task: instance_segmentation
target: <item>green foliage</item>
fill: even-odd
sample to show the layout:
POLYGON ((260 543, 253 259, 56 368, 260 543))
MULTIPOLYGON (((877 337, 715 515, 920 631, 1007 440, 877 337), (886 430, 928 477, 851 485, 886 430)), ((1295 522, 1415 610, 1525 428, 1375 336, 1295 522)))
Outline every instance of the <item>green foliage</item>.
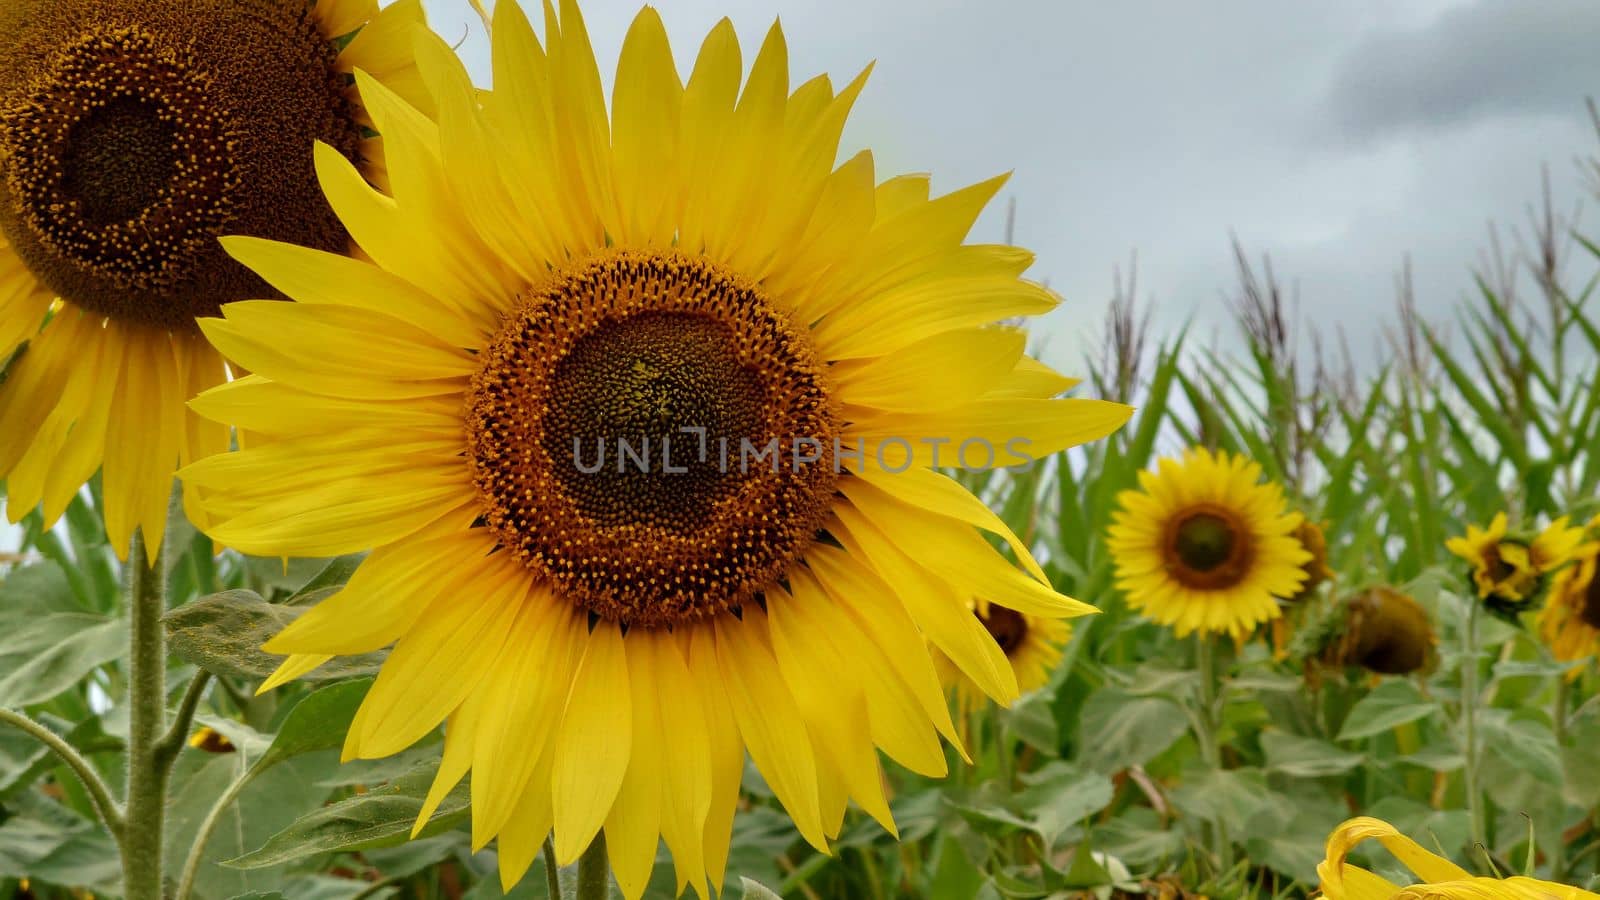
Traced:
MULTIPOLYGON (((885 765, 900 841, 853 812, 828 856, 808 848, 752 768, 736 820, 725 896, 808 898, 1106 898, 1179 889, 1221 898, 1303 896, 1312 888, 1328 831, 1353 814, 1376 815, 1476 871, 1524 872, 1581 884, 1600 873, 1600 677, 1591 663, 1558 663, 1525 621, 1473 620, 1469 582, 1444 540, 1505 510, 1519 524, 1600 513, 1600 334, 1587 283, 1574 286, 1555 262, 1562 236, 1554 225, 1532 235, 1537 252, 1521 281, 1492 265, 1452 322, 1424 322, 1405 293, 1381 360, 1360 372, 1325 358, 1322 345, 1292 328, 1278 284, 1239 253, 1238 334, 1202 347, 1187 330, 1147 348, 1128 302, 1106 361, 1091 371, 1092 393, 1134 402, 1140 410, 1120 434, 1019 472, 959 475, 1034 549, 1059 590, 1099 605, 1102 615, 1079 620, 1052 681, 1008 712, 982 711, 963 724, 971 767, 950 750, 951 777, 937 782, 885 765), (1214 645, 1218 690, 1204 682, 1195 646, 1133 614, 1116 588, 1104 537, 1120 495, 1160 458, 1193 443, 1223 448, 1257 460, 1300 512, 1326 526, 1336 578, 1320 590, 1287 659, 1276 657, 1266 635, 1214 645), (1437 666, 1398 678, 1307 663, 1341 631, 1335 601, 1378 584, 1398 586, 1426 608, 1437 633, 1437 666), (1480 822, 1469 813, 1469 773, 1478 785, 1480 822)), ((439 764, 439 734, 393 759, 338 763, 339 748, 385 654, 334 660, 294 684, 260 697, 255 689, 282 662, 260 644, 348 580, 361 559, 283 560, 214 553, 210 540, 183 526, 169 540, 172 710, 193 690, 199 726, 227 739, 223 753, 186 745, 177 758, 168 819, 168 878, 177 885, 193 850, 192 898, 199 900, 350 900, 375 897, 549 899, 542 862, 508 895, 499 886, 492 852, 470 853, 468 786, 452 790, 415 841, 408 840, 439 764)), ((120 568, 107 547, 92 483, 54 530, 27 516, 20 556, 0 567, 0 706, 23 710, 115 787, 126 766, 125 631, 120 568)), ((118 895, 114 832, 100 823, 84 780, 32 736, 0 725, 0 898, 118 895)), ((648 898, 677 896, 670 858, 663 849, 648 898)), ((1577 249, 1600 260, 1600 247, 1578 238, 1577 249)))

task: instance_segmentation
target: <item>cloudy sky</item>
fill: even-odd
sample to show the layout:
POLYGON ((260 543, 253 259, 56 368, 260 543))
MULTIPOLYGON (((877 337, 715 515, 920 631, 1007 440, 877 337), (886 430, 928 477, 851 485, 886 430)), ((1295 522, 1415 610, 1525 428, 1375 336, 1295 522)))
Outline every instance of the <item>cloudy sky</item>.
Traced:
MULTIPOLYGON (((928 171, 938 191, 1014 170, 1006 195, 1017 200, 1016 239, 1040 255, 1034 275, 1061 291, 1067 303, 1044 324, 1053 361, 1070 367, 1098 330, 1115 268, 1138 252, 1140 293, 1168 329, 1192 316, 1207 328, 1222 320, 1233 276, 1230 231, 1253 253, 1270 252, 1278 272, 1297 289, 1305 315, 1325 328, 1346 327, 1359 353, 1371 354, 1377 325, 1393 305, 1395 274, 1409 253, 1423 310, 1443 318, 1465 291, 1491 222, 1523 223, 1547 163, 1559 209, 1587 198, 1574 159, 1598 147, 1582 101, 1600 88, 1600 5, 1590 0, 1229 0, 1210 3, 1162 0, 661 0, 658 4, 685 72, 702 35, 724 14, 732 17, 750 57, 775 16, 783 21, 796 74, 851 77, 869 60, 879 63, 846 137, 848 152, 871 146, 883 172, 928 171)), ((605 0, 584 6, 603 72, 608 74, 637 5, 626 0, 605 0)), ((427 0, 435 27, 463 44, 475 70, 487 81, 487 54, 465 0, 427 0)), ((999 239, 1004 228, 1003 202, 980 224, 978 238, 999 239)))

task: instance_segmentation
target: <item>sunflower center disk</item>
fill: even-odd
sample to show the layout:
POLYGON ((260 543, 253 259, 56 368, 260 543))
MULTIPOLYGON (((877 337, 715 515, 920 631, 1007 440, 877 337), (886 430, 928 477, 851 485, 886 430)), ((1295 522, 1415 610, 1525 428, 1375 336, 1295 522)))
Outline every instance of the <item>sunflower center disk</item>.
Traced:
POLYGON ((1008 608, 991 605, 986 614, 978 617, 1004 653, 1009 657, 1022 645, 1028 635, 1028 625, 1026 619, 1019 613, 1008 608))
POLYGON ((1600 571, 1596 571, 1591 577, 1585 592, 1583 604, 1580 615, 1581 619, 1592 628, 1600 629, 1600 571))
POLYGON ((467 402, 469 452, 487 527, 530 568, 553 582, 560 594, 596 616, 632 626, 665 628, 756 603, 813 540, 832 503, 835 410, 808 342, 757 288, 704 261, 673 254, 626 253, 604 255, 562 272, 525 298, 487 349, 467 402))
POLYGON ((216 238, 245 233, 338 252, 348 248, 348 237, 320 194, 310 161, 313 142, 321 139, 356 159, 361 134, 343 80, 333 70, 337 51, 319 31, 304 0, 10 0, 0 15, 0 231, 43 284, 74 304, 102 315, 169 328, 191 328, 194 317, 215 314, 221 302, 276 295, 263 282, 227 257, 216 238))
POLYGON ((1180 581, 1192 588, 1209 590, 1230 587, 1240 582, 1248 572, 1252 551, 1248 537, 1239 523, 1224 510, 1202 510, 1189 513, 1176 521, 1167 537, 1169 568, 1180 581))

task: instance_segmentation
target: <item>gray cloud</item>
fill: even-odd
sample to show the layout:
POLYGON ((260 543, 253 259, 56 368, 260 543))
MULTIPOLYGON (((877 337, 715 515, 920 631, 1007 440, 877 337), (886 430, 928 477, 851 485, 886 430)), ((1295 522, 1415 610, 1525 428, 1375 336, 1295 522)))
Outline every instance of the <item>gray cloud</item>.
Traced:
POLYGON ((1393 31, 1379 30, 1349 49, 1341 63, 1327 103, 1333 114, 1326 123, 1353 138, 1371 138, 1399 131, 1455 127, 1493 117, 1521 117, 1569 113, 1575 95, 1600 88, 1600 6, 1589 0, 1540 0, 1524 2, 1483 0, 1445 13, 1427 26, 1393 31))

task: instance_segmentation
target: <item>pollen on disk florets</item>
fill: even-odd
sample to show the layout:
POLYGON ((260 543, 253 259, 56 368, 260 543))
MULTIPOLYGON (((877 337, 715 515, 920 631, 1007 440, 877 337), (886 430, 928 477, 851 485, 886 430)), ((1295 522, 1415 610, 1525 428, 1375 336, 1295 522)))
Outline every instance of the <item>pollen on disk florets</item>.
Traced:
POLYGON ((356 161, 362 133, 347 93, 348 77, 335 71, 336 47, 320 32, 307 0, 9 0, 0 18, 0 232, 44 285, 77 306, 111 317, 171 328, 190 328, 196 316, 214 315, 222 302, 275 295, 260 279, 227 257, 216 239, 225 234, 245 234, 335 251, 345 251, 349 238, 322 196, 312 166, 312 145, 323 140, 356 161))
POLYGON ((632 626, 661 627, 702 619, 759 600, 815 538, 833 500, 836 409, 808 340, 755 286, 706 261, 673 253, 608 252, 558 273, 523 298, 484 353, 469 393, 466 414, 469 455, 487 526, 525 564, 552 582, 558 594, 599 617, 632 626))

